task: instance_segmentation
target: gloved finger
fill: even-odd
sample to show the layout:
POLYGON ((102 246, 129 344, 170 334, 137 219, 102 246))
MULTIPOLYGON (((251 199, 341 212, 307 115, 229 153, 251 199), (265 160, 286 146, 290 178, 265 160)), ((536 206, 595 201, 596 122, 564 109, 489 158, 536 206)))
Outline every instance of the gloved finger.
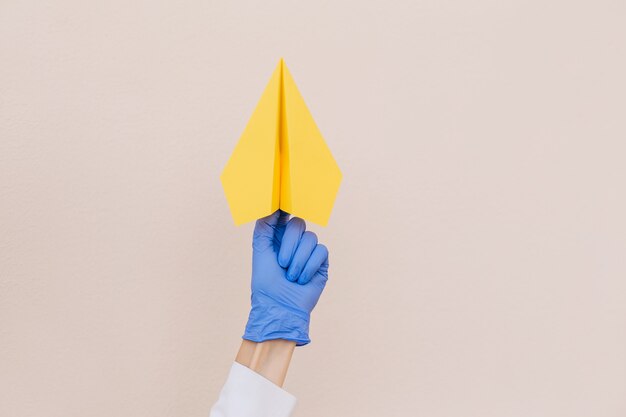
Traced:
POLYGON ((293 282, 297 280, 310 257, 317 245, 317 237, 314 232, 308 231, 304 232, 288 269, 287 274, 288 279, 293 282))
POLYGON ((278 263, 283 268, 287 268, 291 262, 299 242, 307 226, 302 218, 294 217, 287 223, 284 234, 283 234, 278 255, 278 263))
POLYGON ((289 214, 279 209, 270 215, 256 221, 253 237, 253 248, 256 250, 263 250, 273 245, 276 241, 279 243, 285 228, 285 225, 289 219, 289 214))
POLYGON ((324 264, 326 265, 326 271, 328 266, 328 249, 323 244, 317 244, 311 255, 307 261, 299 277, 297 282, 300 284, 307 284, 315 275, 321 269, 324 264))
POLYGON ((327 257, 318 270, 313 276, 311 280, 309 285, 316 285, 322 288, 324 288, 328 279, 329 258, 327 257))

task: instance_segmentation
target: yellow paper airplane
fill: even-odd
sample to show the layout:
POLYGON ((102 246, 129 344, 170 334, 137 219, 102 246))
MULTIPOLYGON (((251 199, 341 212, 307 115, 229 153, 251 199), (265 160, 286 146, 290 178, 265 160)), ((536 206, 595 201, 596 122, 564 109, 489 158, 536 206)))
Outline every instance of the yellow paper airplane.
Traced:
POLYGON ((342 175, 333 157, 302 98, 288 69, 281 58, 221 176, 221 180, 235 224, 239 225, 268 215, 279 209, 323 226, 327 224, 341 180, 342 175))

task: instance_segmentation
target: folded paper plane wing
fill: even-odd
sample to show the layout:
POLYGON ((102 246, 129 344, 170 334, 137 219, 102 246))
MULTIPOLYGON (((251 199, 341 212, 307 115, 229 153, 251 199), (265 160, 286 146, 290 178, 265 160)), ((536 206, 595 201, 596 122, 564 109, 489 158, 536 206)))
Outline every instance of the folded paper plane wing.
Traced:
POLYGON ((342 175, 333 157, 302 98, 288 69, 281 59, 242 135, 221 175, 222 183, 234 221, 238 225, 266 216, 279 209, 323 226, 327 225, 341 180, 342 175))

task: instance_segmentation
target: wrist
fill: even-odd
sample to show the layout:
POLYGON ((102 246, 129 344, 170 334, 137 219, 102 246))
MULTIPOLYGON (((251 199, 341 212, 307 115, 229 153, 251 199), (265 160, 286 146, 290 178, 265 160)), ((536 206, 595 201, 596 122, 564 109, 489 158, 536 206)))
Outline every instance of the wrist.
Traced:
POLYGON ((310 313, 299 310, 276 301, 262 292, 258 291, 253 293, 252 300, 252 306, 246 326, 243 339, 258 343, 273 340, 281 339, 294 342, 299 346, 310 343, 309 330, 310 313))

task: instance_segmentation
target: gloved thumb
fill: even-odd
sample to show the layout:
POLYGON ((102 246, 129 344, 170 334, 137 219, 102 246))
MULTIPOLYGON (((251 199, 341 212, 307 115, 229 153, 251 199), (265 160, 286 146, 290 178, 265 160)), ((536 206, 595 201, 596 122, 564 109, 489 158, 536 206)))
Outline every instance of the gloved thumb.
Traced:
POLYGON ((270 215, 257 220, 255 226, 253 237, 253 248, 256 250, 264 250, 273 246, 274 242, 280 242, 284 233, 285 227, 289 219, 289 214, 279 209, 270 215))

